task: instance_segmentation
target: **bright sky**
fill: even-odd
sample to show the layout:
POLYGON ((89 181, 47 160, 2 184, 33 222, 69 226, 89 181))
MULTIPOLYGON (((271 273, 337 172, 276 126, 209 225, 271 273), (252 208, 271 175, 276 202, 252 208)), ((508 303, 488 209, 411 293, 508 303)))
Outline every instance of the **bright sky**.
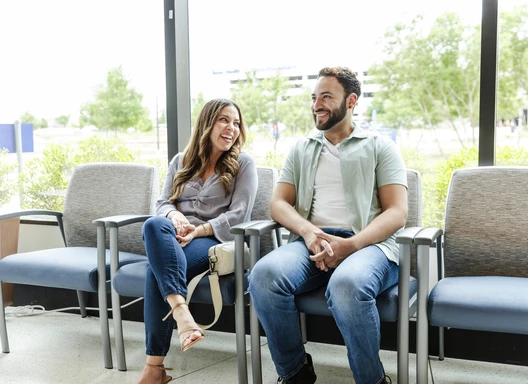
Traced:
MULTIPOLYGON (((91 100, 97 85, 103 84, 110 68, 122 65, 131 85, 144 95, 144 101, 154 114, 156 99, 162 110, 165 98, 163 0, 93 0, 86 2, 67 0, 32 0, 18 1, 0 0, 0 123, 10 123, 27 111, 40 118, 52 119, 63 114, 77 115, 81 104, 91 100)), ((329 65, 346 65, 362 70, 376 58, 379 51, 376 41, 389 26, 420 13, 436 16, 446 10, 455 11, 472 23, 479 23, 482 0, 401 0, 366 0, 362 2, 346 0, 223 0, 189 0, 191 67, 191 89, 193 96, 206 89, 212 80, 212 70, 239 69, 243 71, 255 68, 286 66, 317 68, 329 65)), ((516 0, 501 0, 508 3, 516 0)))

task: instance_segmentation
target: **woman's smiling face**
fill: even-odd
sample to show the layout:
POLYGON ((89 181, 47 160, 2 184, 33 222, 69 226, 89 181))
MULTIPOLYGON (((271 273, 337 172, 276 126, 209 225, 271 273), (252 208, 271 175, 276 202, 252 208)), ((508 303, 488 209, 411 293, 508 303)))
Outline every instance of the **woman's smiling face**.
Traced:
POLYGON ((221 155, 221 153, 229 150, 235 142, 240 134, 240 117, 237 109, 233 106, 225 106, 219 114, 211 131, 210 138, 212 146, 212 157, 216 158, 221 155))

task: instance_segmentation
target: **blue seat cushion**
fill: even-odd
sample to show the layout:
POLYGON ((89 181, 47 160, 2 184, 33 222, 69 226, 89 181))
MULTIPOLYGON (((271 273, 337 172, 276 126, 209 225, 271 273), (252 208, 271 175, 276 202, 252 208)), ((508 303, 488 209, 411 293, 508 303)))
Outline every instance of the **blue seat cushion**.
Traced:
MULTIPOLYGON (((326 290, 326 286, 324 286, 312 291, 298 295, 296 295, 295 300, 298 310, 305 313, 319 315, 332 316, 332 314, 328 307, 325 295, 326 290)), ((397 284, 383 291, 376 299, 376 305, 380 316, 380 320, 386 322, 396 322, 398 317, 398 286, 397 284)), ((417 282, 415 278, 411 276, 410 283, 410 298, 417 292, 417 282)))
MULTIPOLYGON (((92 247, 66 247, 35 251, 10 255, 0 260, 0 281, 12 283, 70 289, 91 292, 96 292, 98 288, 97 257, 97 249, 92 247)), ((120 252, 120 266, 146 259, 144 256, 124 252, 120 252)), ((108 249, 106 255, 106 279, 110 280, 110 258, 108 249)))
MULTIPOLYGON (((140 297, 144 296, 144 288, 146 272, 148 265, 148 261, 141 262, 127 265, 118 270, 113 280, 114 288, 121 296, 136 297, 140 297)), ((233 273, 219 277, 220 288, 222 295, 223 305, 235 305, 235 277, 233 273)), ((206 276, 200 281, 195 290, 192 297, 191 302, 208 304, 212 303, 209 280, 206 276)), ((247 277, 248 273, 246 272, 244 278, 244 291, 246 291, 248 284, 247 277)))
POLYGON ((430 294, 428 302, 428 311, 430 323, 435 326, 440 326, 474 330, 524 334, 528 334, 528 278, 495 276, 466 276, 444 278, 437 283, 430 294))

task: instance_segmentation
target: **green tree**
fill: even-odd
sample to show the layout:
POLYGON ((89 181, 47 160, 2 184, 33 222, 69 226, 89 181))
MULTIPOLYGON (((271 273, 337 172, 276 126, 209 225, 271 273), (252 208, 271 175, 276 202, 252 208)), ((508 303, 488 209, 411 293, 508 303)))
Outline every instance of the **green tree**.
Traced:
POLYGON ((284 102, 288 87, 287 82, 287 78, 278 73, 273 77, 262 79, 257 78, 256 71, 246 72, 246 79, 238 82, 237 88, 232 91, 232 98, 239 106, 243 112, 244 118, 248 127, 255 125, 261 127, 273 121, 282 121, 280 111, 279 105, 284 102))
MULTIPOLYGON (((433 176, 428 174, 422 174, 422 179, 424 195, 423 224, 426 227, 432 227, 443 228, 444 224, 445 211, 448 188, 453 172, 458 169, 463 168, 476 167, 478 164, 478 151, 476 147, 467 147, 462 149, 440 162, 437 166, 433 176)), ((521 166, 528 163, 528 152, 522 147, 503 146, 496 149, 497 165, 508 166, 521 166)))
POLYGON ((204 97, 203 93, 199 93, 197 97, 192 99, 191 106, 191 125, 193 128, 195 124, 199 114, 206 103, 205 97, 204 97))
POLYGON ((527 105, 528 84, 528 48, 528 3, 514 7, 511 11, 505 11, 500 14, 500 30, 499 39, 500 49, 498 83, 498 117, 501 119, 510 119, 519 115, 520 110, 527 105))
POLYGON ((159 114, 159 121, 158 119, 159 124, 166 124, 167 122, 167 116, 166 109, 162 108, 159 114))
POLYGON ((56 143, 52 143, 43 150, 42 159, 34 158, 25 165, 24 170, 19 179, 23 193, 20 204, 22 209, 39 209, 62 210, 64 199, 64 192, 67 187, 68 181, 73 169, 72 156, 72 149, 56 143))
MULTIPOLYGON (((375 94, 373 106, 377 111, 379 120, 385 122, 394 127, 421 128, 436 129, 440 123, 448 123, 457 134, 462 147, 466 145, 463 138, 466 129, 472 129, 472 145, 476 143, 475 129, 478 124, 480 40, 479 28, 463 24, 459 16, 454 13, 446 13, 438 17, 430 29, 425 28, 423 17, 419 16, 407 24, 399 23, 386 33, 384 50, 386 59, 370 68, 369 73, 374 76, 374 82, 380 84, 381 90, 375 94)), ((437 140, 441 154, 442 149, 437 140)))
POLYGON ((24 194, 21 203, 22 208, 59 210, 63 209, 65 192, 71 175, 75 166, 86 163, 95 162, 134 162, 138 156, 137 152, 132 152, 120 138, 104 138, 98 135, 94 135, 89 138, 81 141, 74 147, 53 143, 47 146, 43 151, 41 158, 34 158, 26 164, 24 170, 19 179, 24 194))
MULTIPOLYGON (((476 133, 479 122, 480 48, 480 26, 465 25, 456 13, 444 13, 436 19, 431 27, 427 27, 422 16, 417 16, 411 23, 397 24, 386 33, 384 44, 385 60, 369 68, 369 74, 374 76, 374 82, 380 84, 381 90, 375 94, 373 102, 368 113, 375 109, 379 120, 393 127, 418 128, 436 130, 440 124, 449 124, 457 134, 461 147, 475 145, 477 140, 476 133), (469 143, 464 137, 470 137, 469 143), (470 128, 470 136, 466 133, 470 128)), ((528 93, 528 40, 528 5, 522 5, 501 13, 498 108, 499 117, 509 119, 518 115, 528 93)), ((436 139, 441 155, 443 152, 440 143, 436 139)))
POLYGON ((284 102, 279 105, 279 114, 281 122, 285 124, 289 132, 296 136, 299 133, 306 135, 315 126, 311 112, 311 99, 312 89, 305 88, 301 94, 290 96, 284 102))
POLYGON ((70 118, 71 115, 61 115, 55 118, 55 122, 60 126, 62 127, 66 127, 68 125, 70 118))
POLYGON ((478 151, 476 147, 464 147, 449 157, 441 161, 437 166, 434 175, 423 175, 422 181, 423 183, 424 202, 423 213, 423 225, 426 227, 432 227, 443 228, 446 202, 448 188, 452 173, 457 169, 473 167, 477 166, 478 162, 478 151))
POLYGON ((26 111, 20 116, 19 120, 24 124, 31 124, 33 125, 33 129, 47 128, 48 124, 46 120, 42 118, 40 119, 36 117, 30 113, 26 111))
POLYGON ((9 202, 13 196, 17 191, 16 177, 15 171, 17 166, 15 162, 10 162, 8 158, 8 153, 7 149, 3 148, 0 151, 0 207, 9 202))
POLYGON ((37 127, 38 119, 33 115, 27 111, 26 110, 19 118, 19 120, 24 124, 33 124, 34 129, 35 129, 39 128, 37 127))
POLYGON ((81 127, 88 125, 93 125, 99 128, 107 130, 113 129, 117 135, 117 131, 133 127, 141 131, 148 131, 152 130, 153 126, 152 122, 149 118, 149 112, 147 108, 142 105, 143 96, 133 88, 129 86, 129 81, 126 79, 121 66, 110 70, 107 75, 106 84, 101 86, 95 95, 95 101, 84 104, 81 108, 79 122, 81 127))
POLYGON ((134 162, 139 156, 139 151, 132 151, 123 140, 102 137, 99 135, 93 135, 88 138, 79 142, 76 147, 72 158, 72 163, 74 167, 80 164, 83 164, 95 162, 134 162))

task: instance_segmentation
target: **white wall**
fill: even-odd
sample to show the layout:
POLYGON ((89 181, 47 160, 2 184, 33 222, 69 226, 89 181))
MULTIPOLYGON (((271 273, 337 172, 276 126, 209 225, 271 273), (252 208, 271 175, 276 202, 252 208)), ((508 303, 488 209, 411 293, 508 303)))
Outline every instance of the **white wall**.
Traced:
POLYGON ((51 248, 64 247, 64 243, 58 226, 52 225, 26 224, 21 223, 19 234, 18 251, 19 253, 51 248))

